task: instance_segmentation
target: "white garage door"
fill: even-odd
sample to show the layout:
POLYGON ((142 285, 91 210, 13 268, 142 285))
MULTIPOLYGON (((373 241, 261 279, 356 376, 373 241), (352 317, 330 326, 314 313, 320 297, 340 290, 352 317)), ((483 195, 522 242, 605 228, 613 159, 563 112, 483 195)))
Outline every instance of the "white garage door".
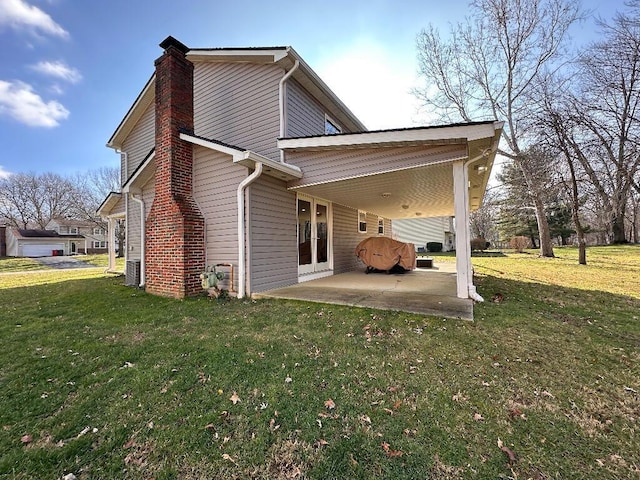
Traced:
POLYGON ((23 245, 22 254, 26 257, 31 257, 52 256, 52 250, 63 250, 64 246, 63 244, 32 244, 30 245, 23 245))

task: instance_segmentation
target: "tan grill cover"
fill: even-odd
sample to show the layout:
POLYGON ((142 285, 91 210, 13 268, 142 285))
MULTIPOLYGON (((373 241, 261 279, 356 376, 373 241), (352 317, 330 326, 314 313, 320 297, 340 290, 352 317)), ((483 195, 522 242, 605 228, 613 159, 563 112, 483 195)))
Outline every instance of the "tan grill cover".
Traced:
POLYGON ((397 264, 407 270, 412 270, 416 268, 416 257, 414 244, 401 242, 387 237, 369 237, 358 244, 355 250, 355 254, 368 266, 380 270, 389 270, 397 264))

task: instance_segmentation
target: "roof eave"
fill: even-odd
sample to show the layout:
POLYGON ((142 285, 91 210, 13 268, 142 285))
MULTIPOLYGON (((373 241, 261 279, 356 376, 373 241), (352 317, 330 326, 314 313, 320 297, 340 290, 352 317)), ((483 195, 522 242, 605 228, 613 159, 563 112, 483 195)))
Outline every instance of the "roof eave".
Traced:
POLYGON ((155 72, 147 82, 122 120, 108 141, 106 146, 117 150, 121 149, 124 141, 148 107, 154 101, 155 91, 155 72))

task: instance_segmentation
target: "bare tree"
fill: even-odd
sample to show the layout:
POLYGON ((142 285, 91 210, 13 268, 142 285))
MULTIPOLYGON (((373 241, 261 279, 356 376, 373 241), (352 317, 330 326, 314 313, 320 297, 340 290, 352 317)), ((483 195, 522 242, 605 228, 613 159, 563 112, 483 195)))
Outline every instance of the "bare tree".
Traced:
MULTIPOLYGON (((77 204, 76 216, 95 223, 102 228, 107 228, 104 221, 96 214, 98 208, 109 193, 120 191, 120 173, 118 167, 102 167, 82 174, 78 174, 76 180, 78 187, 78 195, 80 200, 77 204)), ((126 232, 125 224, 125 220, 118 220, 115 226, 115 232, 117 244, 121 246, 124 245, 126 232)), ((118 256, 124 256, 124 252, 121 247, 118 251, 118 256)))
POLYGON ((6 218, 10 224, 18 228, 36 227, 44 229, 52 218, 66 215, 73 210, 76 199, 74 183, 57 174, 51 173, 39 174, 29 173, 27 174, 15 174, 0 180, 0 214, 6 218))
POLYGON ((416 92, 423 103, 446 121, 458 120, 469 121, 487 118, 505 121, 502 144, 499 153, 511 160, 521 169, 534 202, 540 238, 540 256, 554 257, 543 197, 544 188, 527 165, 526 149, 533 138, 535 125, 529 120, 534 112, 539 85, 546 72, 556 67, 561 60, 568 29, 583 17, 577 0, 474 0, 470 3, 471 15, 464 24, 459 24, 451 30, 449 39, 443 40, 433 25, 418 35, 418 55, 421 74, 427 82, 426 87, 416 92))
POLYGON ((559 147, 571 172, 573 181, 574 203, 577 208, 578 187, 576 183, 576 176, 585 176, 590 182, 592 191, 597 197, 607 225, 610 240, 614 243, 627 242, 626 231, 627 212, 634 189, 640 193, 640 154, 640 10, 631 8, 631 13, 617 13, 610 25, 600 21, 603 32, 603 40, 590 44, 579 57, 574 70, 563 81, 547 82, 545 93, 541 95, 544 115, 539 118, 541 124, 548 126, 554 141, 559 147))

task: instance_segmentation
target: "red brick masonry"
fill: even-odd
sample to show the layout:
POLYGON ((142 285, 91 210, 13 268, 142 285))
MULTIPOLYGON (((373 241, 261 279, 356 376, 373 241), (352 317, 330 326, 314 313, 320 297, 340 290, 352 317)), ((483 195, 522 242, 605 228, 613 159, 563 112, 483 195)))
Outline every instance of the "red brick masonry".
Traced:
POLYGON ((146 224, 145 276, 146 290, 150 293, 178 298, 195 295, 202 291, 199 276, 205 267, 204 219, 193 198, 192 175, 193 154, 191 145, 179 138, 180 131, 193 132, 193 64, 184 57, 189 48, 169 36, 160 46, 166 50, 156 62, 155 95, 155 120, 156 124, 155 145, 155 195, 146 224))

